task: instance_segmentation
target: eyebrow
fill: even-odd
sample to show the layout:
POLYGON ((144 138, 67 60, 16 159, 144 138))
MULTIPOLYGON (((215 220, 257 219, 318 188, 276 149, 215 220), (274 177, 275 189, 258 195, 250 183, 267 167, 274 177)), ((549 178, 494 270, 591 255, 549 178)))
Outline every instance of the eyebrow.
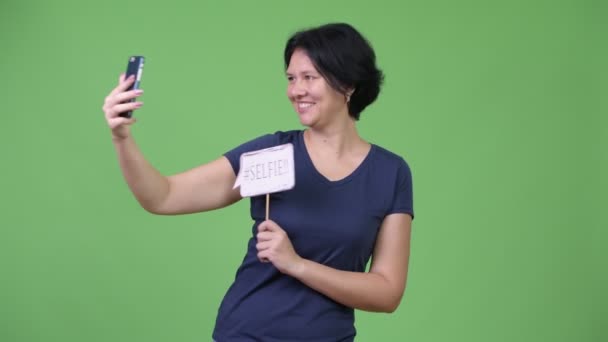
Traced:
MULTIPOLYGON (((306 70, 299 72, 299 74, 309 74, 311 73, 318 74, 318 72, 314 70, 306 70)), ((293 74, 295 73, 285 72, 286 76, 292 76, 296 74, 298 73, 293 74)))

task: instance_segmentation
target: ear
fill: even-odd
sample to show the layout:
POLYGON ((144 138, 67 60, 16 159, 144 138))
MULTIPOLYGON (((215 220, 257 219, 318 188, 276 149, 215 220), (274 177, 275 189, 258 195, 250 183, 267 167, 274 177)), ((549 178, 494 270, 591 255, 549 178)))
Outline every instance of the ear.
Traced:
POLYGON ((350 102, 350 99, 355 90, 355 88, 351 88, 347 89, 347 90, 345 94, 346 101, 347 103, 350 102))

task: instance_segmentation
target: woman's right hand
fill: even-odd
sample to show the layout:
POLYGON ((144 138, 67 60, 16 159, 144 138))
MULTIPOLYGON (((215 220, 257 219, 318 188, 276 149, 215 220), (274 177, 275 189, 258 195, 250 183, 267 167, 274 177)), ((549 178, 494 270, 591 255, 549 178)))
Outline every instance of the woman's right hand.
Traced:
POLYGON ((121 74, 119 78, 119 83, 117 87, 113 89, 105 99, 103 109, 107 123, 111 130, 113 138, 120 140, 127 138, 130 134, 129 126, 137 120, 134 118, 128 118, 120 117, 119 114, 130 110, 135 110, 139 108, 143 105, 143 102, 135 101, 131 102, 130 100, 136 98, 142 94, 143 90, 139 89, 137 90, 125 91, 134 83, 134 76, 125 79, 125 74, 121 74))

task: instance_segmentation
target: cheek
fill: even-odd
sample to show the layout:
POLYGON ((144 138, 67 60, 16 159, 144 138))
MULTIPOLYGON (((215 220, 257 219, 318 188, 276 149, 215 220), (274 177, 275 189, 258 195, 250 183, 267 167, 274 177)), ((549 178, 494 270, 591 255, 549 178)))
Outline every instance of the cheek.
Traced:
POLYGON ((317 93, 321 96, 329 101, 332 101, 336 99, 336 98, 341 94, 331 87, 328 83, 324 82, 324 83, 319 85, 317 88, 317 93))
POLYGON ((293 92, 293 87, 290 85, 288 85, 286 90, 286 94, 289 100, 292 101, 293 101, 294 97, 293 92))
POLYGON ((338 93, 334 90, 332 88, 324 87, 325 88, 321 90, 320 96, 322 96, 327 105, 332 107, 338 104, 339 102, 339 93, 338 93))

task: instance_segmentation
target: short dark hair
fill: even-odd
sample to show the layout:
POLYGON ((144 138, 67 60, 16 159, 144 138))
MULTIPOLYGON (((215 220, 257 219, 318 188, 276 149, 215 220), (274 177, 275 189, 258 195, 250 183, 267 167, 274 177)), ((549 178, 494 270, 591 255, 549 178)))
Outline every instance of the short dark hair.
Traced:
POLYGON ((303 50, 311 60, 317 70, 335 90, 345 95, 349 89, 354 89, 348 104, 349 115, 358 120, 362 111, 369 105, 375 101, 380 91, 384 78, 382 71, 376 67, 376 56, 369 42, 351 25, 343 23, 332 23, 297 32, 288 39, 284 51, 285 69, 289 65, 291 57, 295 50, 299 48, 303 50))

